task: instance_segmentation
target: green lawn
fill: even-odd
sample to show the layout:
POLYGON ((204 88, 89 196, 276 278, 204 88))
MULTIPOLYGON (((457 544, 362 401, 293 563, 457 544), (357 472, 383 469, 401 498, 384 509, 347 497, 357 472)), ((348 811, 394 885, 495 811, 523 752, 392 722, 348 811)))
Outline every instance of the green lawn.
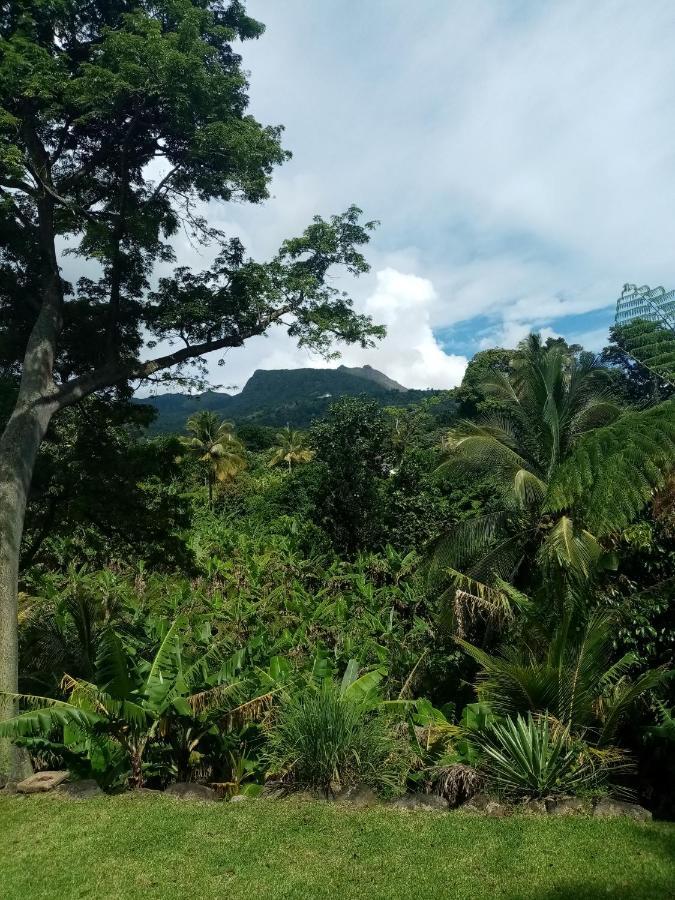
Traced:
POLYGON ((538 898, 675 898, 675 826, 663 823, 643 825, 626 820, 558 819, 518 816, 503 820, 461 814, 404 813, 385 809, 350 811, 319 803, 256 801, 238 804, 194 804, 159 796, 123 796, 76 802, 49 795, 38 797, 0 799, 0 895, 3 900, 49 898, 229 898, 303 898, 369 898, 538 898))

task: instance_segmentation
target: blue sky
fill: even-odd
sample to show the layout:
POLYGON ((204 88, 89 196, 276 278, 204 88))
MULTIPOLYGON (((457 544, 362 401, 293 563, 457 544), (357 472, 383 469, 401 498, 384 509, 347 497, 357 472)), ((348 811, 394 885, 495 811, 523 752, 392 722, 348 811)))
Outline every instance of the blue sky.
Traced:
MULTIPOLYGON (((271 255, 283 239, 301 231, 315 213, 330 215, 356 203, 381 224, 369 250, 372 273, 355 283, 344 280, 357 305, 388 325, 389 336, 375 351, 347 350, 343 360, 350 365, 369 363, 411 387, 449 387, 459 382, 468 357, 485 346, 512 346, 531 329, 564 336, 600 350, 624 282, 675 287, 675 4, 672 0, 615 0, 527 2, 523 0, 320 0, 248 0, 248 11, 268 26, 263 38, 240 48, 251 75, 251 112, 264 123, 286 125, 285 142, 294 158, 274 175, 271 199, 259 207, 210 205, 207 214, 213 223, 241 236, 252 255, 271 255)), ((254 369, 323 364, 294 346, 282 331, 229 354, 225 371, 212 362, 213 383, 242 386, 254 369)), ((209 262, 186 245, 178 248, 179 261, 199 268, 209 262)))

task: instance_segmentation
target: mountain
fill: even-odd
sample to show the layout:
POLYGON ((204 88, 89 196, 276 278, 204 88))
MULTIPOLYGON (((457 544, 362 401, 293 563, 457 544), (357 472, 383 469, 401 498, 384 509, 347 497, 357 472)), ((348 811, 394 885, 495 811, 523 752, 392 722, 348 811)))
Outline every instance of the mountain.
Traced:
POLYGON ((335 369, 256 370, 239 394, 232 394, 209 391, 199 395, 165 394, 137 400, 137 402, 152 405, 159 413, 151 428, 152 432, 183 432, 187 417, 199 410, 213 410, 224 418, 243 424, 306 427, 315 419, 324 415, 330 405, 339 397, 365 395, 376 399, 383 405, 406 406, 443 392, 410 390, 370 366, 350 367, 342 365, 335 369))

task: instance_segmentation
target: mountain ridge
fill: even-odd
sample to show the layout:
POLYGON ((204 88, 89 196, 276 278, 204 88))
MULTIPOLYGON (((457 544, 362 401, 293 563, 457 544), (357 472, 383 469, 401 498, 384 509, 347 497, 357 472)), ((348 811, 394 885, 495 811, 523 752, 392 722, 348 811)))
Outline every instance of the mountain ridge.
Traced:
POLYGON ((421 391, 407 388, 371 366, 351 367, 342 365, 334 369, 303 368, 293 369, 256 370, 238 394, 208 390, 198 395, 171 393, 142 398, 137 398, 135 402, 153 406, 158 414, 150 430, 156 433, 183 431, 188 416, 201 409, 213 411, 238 424, 259 424, 279 427, 288 424, 298 427, 306 427, 315 419, 324 415, 330 405, 339 397, 365 395, 385 405, 407 405, 444 392, 436 390, 421 391))

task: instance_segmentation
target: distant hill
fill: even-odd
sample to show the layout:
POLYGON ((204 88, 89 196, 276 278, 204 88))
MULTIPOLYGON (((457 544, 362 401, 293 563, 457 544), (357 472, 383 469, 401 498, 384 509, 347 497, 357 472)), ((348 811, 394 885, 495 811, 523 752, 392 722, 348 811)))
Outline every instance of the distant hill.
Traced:
POLYGON ((197 395, 169 393, 141 399, 136 402, 153 405, 159 414, 151 428, 153 433, 183 432, 187 417, 199 410, 213 410, 224 418, 243 424, 306 427, 315 419, 324 415, 330 405, 339 397, 365 395, 375 398, 383 405, 406 406, 443 392, 410 390, 370 366, 356 367, 339 366, 335 369, 256 370, 239 394, 232 394, 210 391, 197 395))

